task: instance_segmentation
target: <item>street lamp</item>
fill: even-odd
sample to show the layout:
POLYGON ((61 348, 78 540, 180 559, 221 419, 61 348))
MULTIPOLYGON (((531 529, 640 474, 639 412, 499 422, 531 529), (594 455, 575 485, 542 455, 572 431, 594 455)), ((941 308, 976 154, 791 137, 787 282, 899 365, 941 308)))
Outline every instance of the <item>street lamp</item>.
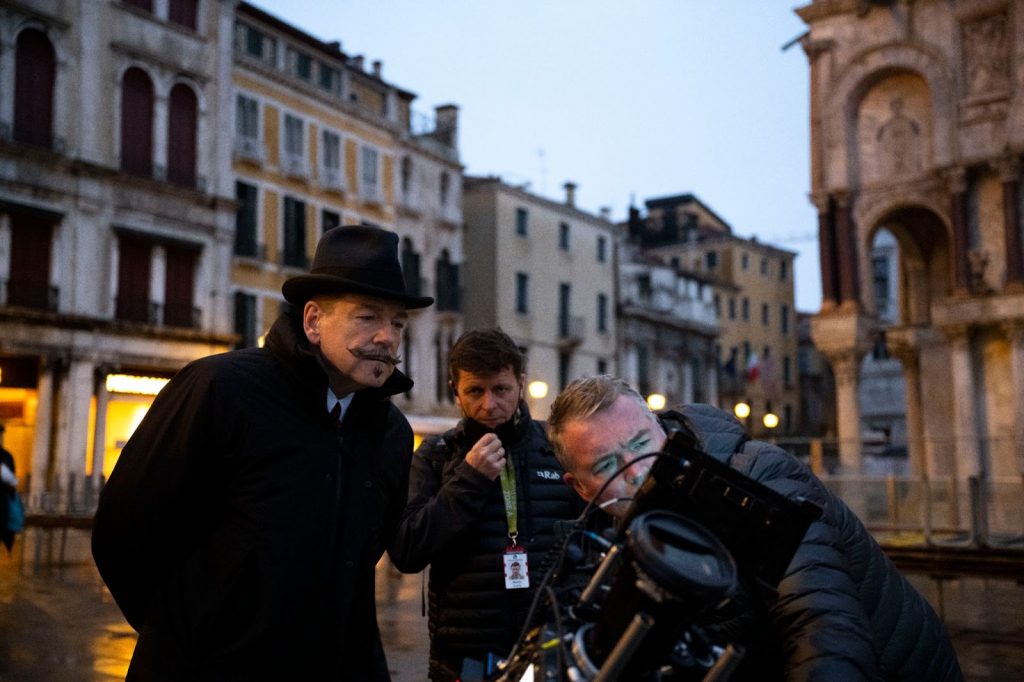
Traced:
POLYGON ((751 412, 751 407, 746 401, 741 401, 736 403, 733 409, 735 416, 742 421, 748 418, 751 412))
POLYGON ((779 417, 775 414, 771 412, 767 412, 763 417, 762 421, 764 425, 768 429, 775 429, 779 424, 779 417))
POLYGON ((529 383, 527 389, 530 396, 535 399, 542 399, 547 396, 549 388, 547 382, 536 380, 529 383))
POLYGON ((651 410, 656 412, 664 409, 666 402, 666 397, 659 393, 653 393, 648 396, 646 401, 648 406, 651 410))

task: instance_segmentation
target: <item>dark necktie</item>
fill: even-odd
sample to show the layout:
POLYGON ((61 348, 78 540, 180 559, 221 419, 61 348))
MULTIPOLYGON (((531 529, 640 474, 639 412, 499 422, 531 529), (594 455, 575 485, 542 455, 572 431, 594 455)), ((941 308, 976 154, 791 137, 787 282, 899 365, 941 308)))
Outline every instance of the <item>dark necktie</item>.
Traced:
POLYGON ((341 419, 342 409, 341 402, 337 401, 334 406, 330 412, 331 417, 336 429, 340 432, 342 424, 341 419))

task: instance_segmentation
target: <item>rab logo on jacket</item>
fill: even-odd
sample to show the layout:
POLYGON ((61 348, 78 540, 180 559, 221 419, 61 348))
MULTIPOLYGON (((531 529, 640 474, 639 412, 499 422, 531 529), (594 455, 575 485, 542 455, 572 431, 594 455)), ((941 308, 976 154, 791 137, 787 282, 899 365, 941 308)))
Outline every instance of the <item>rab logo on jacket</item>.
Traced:
POLYGON ((550 480, 561 480, 562 476, 555 471, 543 470, 537 470, 536 472, 537 476, 543 479, 550 480))

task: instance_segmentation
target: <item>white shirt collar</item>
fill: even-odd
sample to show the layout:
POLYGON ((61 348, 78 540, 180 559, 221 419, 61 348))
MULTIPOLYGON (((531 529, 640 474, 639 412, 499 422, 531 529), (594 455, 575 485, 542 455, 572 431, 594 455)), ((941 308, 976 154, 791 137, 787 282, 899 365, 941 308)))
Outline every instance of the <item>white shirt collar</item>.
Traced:
POLYGON ((355 393, 350 393, 339 399, 329 387, 327 390, 326 403, 328 414, 334 410, 335 405, 340 403, 341 409, 339 421, 343 420, 346 412, 352 401, 355 393))

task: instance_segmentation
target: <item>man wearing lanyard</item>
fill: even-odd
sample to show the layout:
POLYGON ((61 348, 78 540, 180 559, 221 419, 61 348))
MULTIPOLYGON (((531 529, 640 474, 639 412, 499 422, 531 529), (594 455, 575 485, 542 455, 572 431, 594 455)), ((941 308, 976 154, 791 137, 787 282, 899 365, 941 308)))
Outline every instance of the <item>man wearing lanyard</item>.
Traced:
POLYGON ((577 496, 560 480, 563 473, 548 443, 542 423, 532 420, 524 400, 524 358, 513 340, 498 328, 465 332, 449 353, 450 385, 464 417, 453 430, 424 442, 415 453, 410 473, 409 501, 390 554, 396 566, 404 572, 419 572, 430 564, 429 627, 431 636, 430 679, 452 681, 479 663, 485 668, 487 659, 507 655, 518 636, 539 578, 540 560, 556 541, 554 525, 557 520, 573 518, 581 508, 577 496))

